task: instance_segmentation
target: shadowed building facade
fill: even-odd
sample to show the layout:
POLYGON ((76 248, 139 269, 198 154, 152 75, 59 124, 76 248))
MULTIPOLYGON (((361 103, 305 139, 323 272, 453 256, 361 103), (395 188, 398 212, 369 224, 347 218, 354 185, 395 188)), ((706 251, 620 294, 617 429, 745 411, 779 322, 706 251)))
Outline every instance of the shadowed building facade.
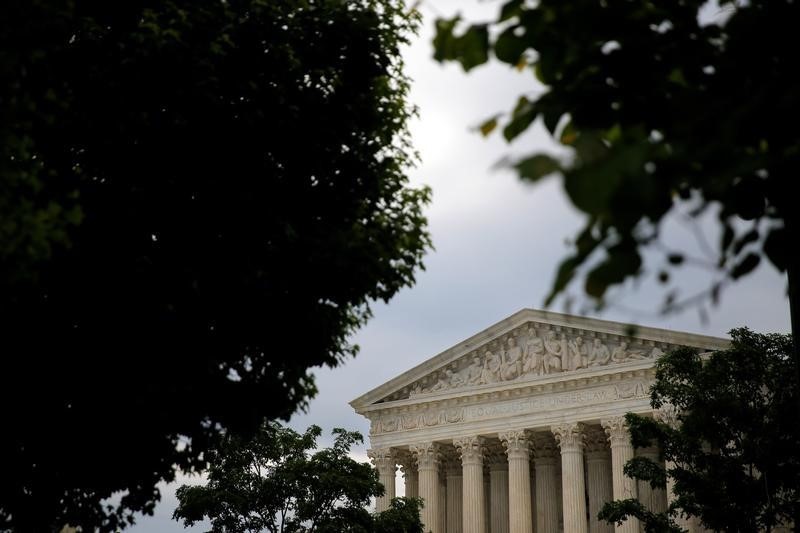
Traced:
MULTIPOLYGON (((524 309, 350 402, 355 410, 370 420, 370 456, 387 491, 377 502, 377 510, 386 509, 395 493, 395 477, 398 466, 404 475, 407 496, 423 497, 422 519, 426 529, 436 533, 639 533, 640 525, 633 519, 615 527, 595 519, 604 503, 613 499, 637 498, 653 511, 665 510, 670 494, 624 476, 623 465, 637 453, 658 461, 657 448, 633 450, 623 416, 629 412, 675 420, 673 411, 654 412, 649 403, 649 389, 654 379, 654 361, 662 354, 683 345, 707 352, 727 347, 728 341, 724 339, 554 313, 524 309)), ((697 524, 685 523, 689 531, 701 531, 697 524)))

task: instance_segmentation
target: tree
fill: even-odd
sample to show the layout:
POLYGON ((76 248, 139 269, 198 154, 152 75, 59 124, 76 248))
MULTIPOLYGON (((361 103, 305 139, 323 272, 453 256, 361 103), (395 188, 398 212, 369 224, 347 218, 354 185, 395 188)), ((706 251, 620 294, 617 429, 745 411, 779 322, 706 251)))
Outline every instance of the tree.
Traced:
POLYGON ((375 533, 423 533, 423 525, 420 516, 420 512, 423 502, 420 498, 414 498, 404 497, 402 498, 393 498, 390 503, 390 508, 377 514, 374 518, 374 529, 375 533))
POLYGON ((685 298, 674 285, 666 294, 662 310, 667 312, 716 301, 725 285, 752 272, 766 256, 779 271, 787 271, 793 333, 800 331, 800 296, 798 292, 799 258, 790 252, 793 243, 800 242, 800 222, 795 204, 800 153, 800 60, 794 52, 793 27, 800 14, 800 6, 791 0, 720 1, 694 0, 674 2, 582 0, 577 2, 505 0, 497 20, 462 27, 459 17, 438 20, 434 44, 436 60, 458 60, 467 71, 488 61, 490 52, 499 60, 522 70, 529 67, 546 89, 521 96, 506 119, 494 116, 480 128, 487 135, 500 124, 509 143, 538 120, 575 155, 566 161, 540 152, 510 163, 523 181, 534 182, 553 173, 562 175, 564 188, 574 205, 586 215, 586 225, 575 238, 572 253, 561 262, 546 304, 550 304, 575 278, 585 276, 584 291, 602 308, 607 288, 644 275, 642 254, 647 249, 663 255, 663 267, 649 274, 668 286, 672 270, 690 264, 702 264, 712 272, 712 280, 706 292, 685 298), (716 249, 706 245, 707 257, 688 257, 684 251, 665 248, 658 238, 666 215, 685 211, 694 219, 717 204, 722 238, 716 249), (720 12, 713 18, 703 14, 713 8, 720 12))
POLYGON ((212 531, 241 532, 341 532, 422 533, 419 511, 419 499, 393 499, 391 508, 373 518, 366 509, 370 499, 385 494, 376 472, 368 463, 360 463, 349 457, 351 446, 364 440, 359 433, 335 429, 333 447, 315 451, 321 430, 313 425, 302 435, 271 421, 265 424, 254 440, 248 442, 235 437, 226 437, 219 448, 209 455, 208 483, 204 486, 183 486, 176 492, 180 504, 172 516, 188 527, 207 518, 211 520, 212 531))
POLYGON ((408 187, 406 172, 413 159, 405 123, 412 112, 398 49, 416 23, 395 0, 138 0, 123 3, 10 0, 0 8, 0 321, 2 328, 0 395, 4 439, 0 439, 0 529, 51 531, 67 523, 89 530, 116 530, 133 521, 136 512, 150 512, 158 498, 157 482, 203 467, 203 454, 221 431, 245 436, 255 432, 264 418, 286 418, 316 392, 309 368, 320 365, 336 366, 357 353, 347 338, 369 318, 371 301, 388 299, 412 282, 430 241, 422 212, 430 191, 408 187))
POLYGON ((668 416, 661 421, 632 414, 627 415, 634 447, 645 447, 657 441, 662 459, 667 460, 668 472, 644 457, 636 457, 625 466, 626 474, 651 483, 654 487, 665 486, 667 475, 673 479, 675 499, 666 515, 651 513, 636 500, 617 501, 606 505, 599 516, 611 522, 621 521, 632 515, 640 519, 648 532, 681 532, 676 519, 681 513, 699 517, 707 528, 716 531, 756 532, 773 530, 781 524, 800 524, 800 431, 794 414, 798 391, 794 385, 795 361, 792 357, 792 339, 790 335, 758 334, 744 328, 731 330, 732 342, 730 348, 705 356, 685 347, 667 354, 656 362, 656 380, 651 392, 651 405, 656 409, 666 409, 668 416))

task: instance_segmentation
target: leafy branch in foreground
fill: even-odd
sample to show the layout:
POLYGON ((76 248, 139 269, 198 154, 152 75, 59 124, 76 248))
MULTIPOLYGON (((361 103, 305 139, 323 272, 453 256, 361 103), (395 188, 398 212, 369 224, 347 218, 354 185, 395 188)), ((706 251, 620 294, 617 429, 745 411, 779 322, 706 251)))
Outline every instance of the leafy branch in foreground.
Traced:
POLYGON ((542 124, 556 140, 571 150, 573 156, 563 159, 535 151, 509 164, 523 181, 534 183, 550 175, 561 175, 564 189, 574 205, 586 215, 586 223, 558 268, 546 305, 565 292, 574 280, 583 278, 583 290, 598 307, 605 305, 608 288, 648 274, 665 286, 664 312, 716 302, 727 281, 740 280, 767 260, 778 270, 787 272, 794 334, 800 330, 800 255, 791 253, 792 243, 800 241, 800 220, 796 206, 800 153, 800 59, 794 51, 794 22, 800 18, 800 5, 792 0, 721 1, 711 16, 708 1, 658 2, 643 0, 617 2, 542 0, 505 0, 497 17, 487 22, 467 22, 458 17, 436 20, 435 59, 458 62, 468 71, 494 59, 531 74, 531 92, 520 96, 506 115, 492 116, 480 129, 485 136, 498 129, 509 143, 534 125, 542 124), (665 219, 681 212, 695 219, 718 206, 719 245, 702 247, 710 253, 711 279, 708 291, 687 301, 670 274, 693 264, 687 251, 658 248, 665 219), (661 262, 657 269, 644 270, 645 251, 661 262))

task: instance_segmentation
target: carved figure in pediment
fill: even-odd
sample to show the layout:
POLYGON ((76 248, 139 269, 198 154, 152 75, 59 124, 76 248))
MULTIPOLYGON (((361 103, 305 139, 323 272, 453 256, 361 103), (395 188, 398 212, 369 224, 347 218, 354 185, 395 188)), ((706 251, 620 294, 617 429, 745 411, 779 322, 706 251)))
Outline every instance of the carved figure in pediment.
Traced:
POLYGON ((466 382, 471 385, 480 384, 483 370, 483 365, 482 365, 480 357, 476 356, 472 359, 472 363, 464 370, 464 377, 466 382))
POLYGON ((434 392, 446 389, 449 387, 450 376, 446 375, 449 373, 452 374, 451 370, 446 370, 445 373, 440 373, 438 378, 429 391, 434 392))
POLYGON ((491 351, 487 351, 484 357, 484 363, 480 381, 481 384, 497 383, 500 379, 500 371, 502 363, 501 357, 498 354, 491 351))
POLYGON ((502 379, 506 381, 516 379, 522 373, 522 351, 521 347, 517 346, 515 339, 513 337, 509 337, 508 341, 508 347, 505 352, 501 357, 501 367, 500 372, 502 379))
POLYGON ((607 364, 611 358, 611 354, 608 348, 599 338, 595 338, 592 347, 589 357, 589 366, 598 366, 607 364))
POLYGON ((623 340, 618 347, 614 349, 611 355, 612 361, 620 363, 625 361, 629 359, 638 360, 647 358, 639 352, 635 351, 628 350, 628 343, 623 340))
POLYGON ((577 336, 574 340, 569 342, 569 370, 575 370, 581 368, 586 368, 588 365, 589 352, 588 347, 583 341, 582 336, 577 336))
POLYGON ((562 340, 558 340, 555 332, 549 331, 546 336, 544 342, 546 352, 544 358, 544 367, 545 373, 560 372, 562 369, 562 356, 567 356, 566 339, 562 336, 562 340))
POLYGON ((659 348, 660 347, 654 346, 650 352, 649 357, 654 359, 659 357, 665 353, 659 348))
POLYGON ((465 385, 466 383, 463 377, 460 373, 447 369, 445 373, 449 388, 455 388, 460 387, 465 385))
POLYGON ((526 374, 534 373, 538 375, 544 374, 544 365, 545 347, 542 339, 536 335, 533 328, 528 328, 528 339, 526 343, 524 354, 523 373, 526 374))

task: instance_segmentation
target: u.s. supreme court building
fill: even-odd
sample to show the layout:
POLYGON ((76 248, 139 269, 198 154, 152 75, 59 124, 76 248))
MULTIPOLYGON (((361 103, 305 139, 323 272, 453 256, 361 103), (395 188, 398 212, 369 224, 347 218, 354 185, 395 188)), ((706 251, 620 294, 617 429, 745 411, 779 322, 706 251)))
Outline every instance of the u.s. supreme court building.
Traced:
MULTIPOLYGON (((370 456, 387 491, 377 502, 377 510, 386 509, 395 493, 395 477, 398 466, 404 477, 407 496, 423 497, 422 521, 434 533, 563 533, 613 532, 615 527, 595 519, 603 504, 613 499, 636 497, 655 512, 667 508, 670 490, 658 490, 624 476, 623 465, 637 453, 658 459, 657 449, 633 449, 623 416, 628 411, 673 420, 674 411, 654 412, 649 403, 649 388, 654 378, 654 362, 661 354, 683 345, 710 352, 728 346, 725 339, 611 322, 555 313, 524 309, 385 383, 351 402, 353 409, 370 420, 370 456)), ((630 519, 615 530, 636 533, 641 525, 630 519)), ((699 532, 697 524, 684 522, 684 527, 699 532)))

